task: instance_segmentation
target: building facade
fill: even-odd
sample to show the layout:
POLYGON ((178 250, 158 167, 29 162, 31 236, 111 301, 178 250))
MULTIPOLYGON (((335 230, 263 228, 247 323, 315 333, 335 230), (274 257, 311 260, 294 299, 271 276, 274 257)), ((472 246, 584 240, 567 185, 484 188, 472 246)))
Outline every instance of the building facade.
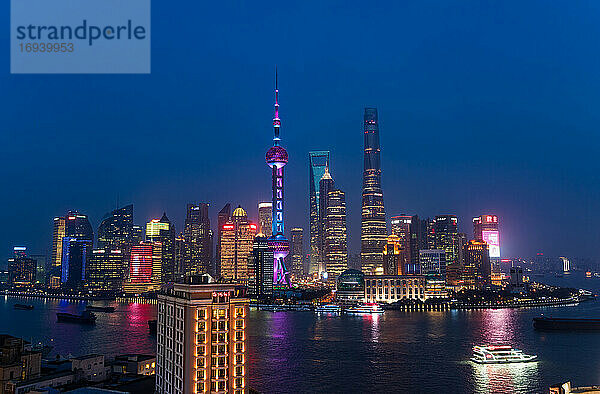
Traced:
POLYGON ((184 224, 184 228, 183 235, 185 239, 184 270, 182 274, 187 276, 208 273, 211 267, 212 247, 212 232, 210 226, 210 221, 208 212, 209 204, 204 203, 198 204, 188 204, 186 208, 186 218, 184 224))
POLYGON ((272 202, 261 202, 258 204, 259 226, 259 232, 268 238, 272 235, 272 202))
POLYGON ((273 252, 269 247, 267 242, 268 238, 259 234, 254 239, 251 255, 249 261, 249 271, 248 296, 254 299, 267 299, 273 297, 273 252))
POLYGON ((304 233, 302 228, 291 228, 291 271, 293 275, 297 278, 302 277, 306 274, 304 271, 304 258, 303 235, 304 233))
POLYGON ((361 263, 363 272, 367 274, 374 272, 375 268, 383 263, 383 249, 386 242, 387 234, 383 194, 381 184, 381 171, 378 114, 376 108, 365 108, 364 117, 364 164, 362 198, 361 235, 361 263))
POLYGON ((319 213, 320 201, 319 184, 329 164, 330 155, 330 151, 311 151, 309 154, 309 230, 310 242, 310 250, 309 273, 319 273, 319 229, 321 217, 319 213))
POLYGON ((93 249, 92 254, 89 260, 88 268, 86 274, 86 281, 85 285, 88 290, 95 291, 118 292, 122 290, 126 272, 127 255, 122 250, 93 249))
POLYGON ((124 207, 112 211, 105 215, 98 228, 98 234, 97 249, 114 250, 119 250, 128 255, 133 241, 133 203, 124 207))
POLYGON ((485 285, 491 283, 491 265, 489 255, 489 247, 486 242, 478 240, 472 240, 468 242, 465 251, 465 260, 462 272, 462 288, 475 289, 481 288, 485 285))
POLYGON ((413 300, 426 301, 426 278, 421 275, 365 275, 365 302, 391 303, 403 300, 413 300))
POLYGON ((165 212, 161 218, 162 219, 154 219, 146 224, 146 241, 153 242, 161 242, 161 276, 162 274, 161 283, 173 282, 177 278, 178 271, 175 259, 175 242, 176 234, 174 226, 169 220, 165 212))
POLYGON ((223 278, 240 283, 247 283, 250 275, 249 266, 249 260, 252 250, 253 242, 257 232, 257 225, 249 221, 245 210, 239 206, 233 211, 231 220, 224 224, 221 230, 221 238, 219 242, 221 247, 220 254, 221 261, 220 272, 223 278))
POLYGON ((8 270, 8 284, 15 286, 23 286, 28 287, 34 285, 36 281, 37 267, 37 260, 27 256, 25 247, 13 247, 13 257, 8 259, 7 272, 8 270))
POLYGON ((61 265, 61 284, 70 289, 81 289, 85 282, 86 271, 92 249, 92 244, 91 240, 78 238, 69 236, 64 236, 62 250, 63 253, 61 265))
POLYGON ((220 284, 210 283, 210 277, 205 274, 203 283, 191 281, 198 284, 174 284, 173 289, 158 296, 156 380, 156 394, 205 393, 233 393, 240 394, 249 392, 246 375, 247 361, 246 336, 248 301, 243 289, 230 284, 220 284))

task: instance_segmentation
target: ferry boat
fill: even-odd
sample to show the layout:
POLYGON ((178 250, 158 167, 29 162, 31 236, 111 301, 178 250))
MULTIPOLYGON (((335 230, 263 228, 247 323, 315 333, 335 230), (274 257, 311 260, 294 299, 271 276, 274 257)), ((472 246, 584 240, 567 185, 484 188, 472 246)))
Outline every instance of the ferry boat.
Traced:
POLYGON ((332 304, 327 304, 323 305, 320 305, 315 308, 315 312, 320 313, 340 313, 341 311, 341 307, 340 305, 332 304))
POLYGON ((384 310, 376 303, 366 303, 364 304, 363 304, 346 309, 346 313, 351 314, 380 314, 384 313, 384 310))
POLYGON ((86 324, 94 324, 97 318, 95 314, 91 312, 86 310, 87 311, 83 311, 81 315, 72 314, 68 313, 57 313, 57 317, 59 322, 68 322, 86 324))
POLYGON ((490 364, 513 363, 519 363, 537 361, 537 355, 531 355, 523 354, 521 350, 515 349, 508 345, 487 345, 485 346, 473 346, 473 354, 471 361, 481 364, 490 364))

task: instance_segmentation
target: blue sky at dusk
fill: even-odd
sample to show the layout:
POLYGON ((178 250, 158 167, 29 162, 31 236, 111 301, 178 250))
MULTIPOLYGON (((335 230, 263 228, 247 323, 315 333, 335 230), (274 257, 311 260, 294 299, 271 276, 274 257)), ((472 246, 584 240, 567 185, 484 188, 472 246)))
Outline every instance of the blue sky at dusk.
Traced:
POLYGON ((471 217, 484 213, 497 213, 501 222, 501 243, 503 256, 529 256, 539 251, 552 255, 600 258, 597 246, 600 234, 600 134, 600 3, 591 1, 463 2, 420 1, 406 2, 152 2, 152 73, 148 75, 9 75, 9 4, 5 1, 0 16, 5 38, 0 41, 0 155, 1 209, 0 256, 8 257, 13 245, 26 245, 33 253, 50 250, 52 218, 74 208, 89 215, 95 230, 104 214, 114 208, 118 196, 121 205, 133 203, 138 225, 166 213, 181 231, 187 202, 210 202, 213 225, 219 209, 227 202, 244 207, 257 220, 257 202, 270 199, 271 173, 263 158, 272 138, 274 67, 278 65, 283 142, 291 157, 286 168, 286 228, 301 226, 308 232, 308 151, 331 150, 331 172, 337 186, 347 193, 350 252, 359 250, 363 139, 362 120, 364 106, 376 106, 379 111, 384 197, 388 216, 406 213, 427 217, 449 213, 458 214, 460 230, 472 236, 471 217))

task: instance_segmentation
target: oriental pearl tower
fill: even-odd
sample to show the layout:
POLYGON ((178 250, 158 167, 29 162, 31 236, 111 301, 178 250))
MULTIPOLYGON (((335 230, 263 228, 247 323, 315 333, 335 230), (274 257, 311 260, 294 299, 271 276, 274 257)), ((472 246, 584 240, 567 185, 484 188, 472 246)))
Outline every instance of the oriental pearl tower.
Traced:
POLYGON ((266 162, 271 167, 272 171, 272 236, 268 238, 267 242, 274 255, 274 263, 273 282, 274 286, 289 286, 290 282, 284 259, 289 254, 289 241, 285 238, 284 231, 283 205, 284 203, 284 183, 283 168, 286 164, 288 160, 288 153, 280 144, 280 129, 281 123, 279 117, 278 90, 277 83, 277 69, 276 71, 274 116, 273 123, 274 131, 273 146, 266 152, 266 162))

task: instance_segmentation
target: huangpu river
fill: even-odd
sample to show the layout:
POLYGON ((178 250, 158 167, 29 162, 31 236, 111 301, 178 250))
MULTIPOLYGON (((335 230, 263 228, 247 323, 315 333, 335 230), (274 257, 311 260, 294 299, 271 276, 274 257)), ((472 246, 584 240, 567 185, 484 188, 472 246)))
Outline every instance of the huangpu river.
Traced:
MULTIPOLYGON (((445 311, 413 312, 387 311, 381 316, 340 316, 318 315, 311 312, 281 312, 251 311, 249 318, 249 362, 248 373, 250 386, 263 393, 359 392, 462 393, 543 393, 552 384, 569 380, 576 386, 600 384, 600 333, 554 332, 550 333, 534 331, 531 318, 542 314, 558 316, 600 317, 600 301, 590 301, 577 306, 465 311, 445 311), (469 362, 472 344, 507 343, 539 357, 539 362, 523 364, 479 366, 469 362)), ((99 353, 108 356, 125 353, 155 353, 156 340, 148 332, 147 320, 156 318, 156 306, 151 304, 106 302, 101 303, 117 307, 114 314, 97 313, 98 319, 95 326, 56 323, 56 312, 82 312, 86 302, 28 298, 2 297, 0 301, 0 332, 39 342, 51 343, 54 347, 50 357, 99 353), (14 310, 13 303, 32 303, 36 308, 30 311, 14 310)), ((580 273, 561 278, 538 278, 550 284, 578 287, 600 293, 600 278, 585 278, 580 273)))

